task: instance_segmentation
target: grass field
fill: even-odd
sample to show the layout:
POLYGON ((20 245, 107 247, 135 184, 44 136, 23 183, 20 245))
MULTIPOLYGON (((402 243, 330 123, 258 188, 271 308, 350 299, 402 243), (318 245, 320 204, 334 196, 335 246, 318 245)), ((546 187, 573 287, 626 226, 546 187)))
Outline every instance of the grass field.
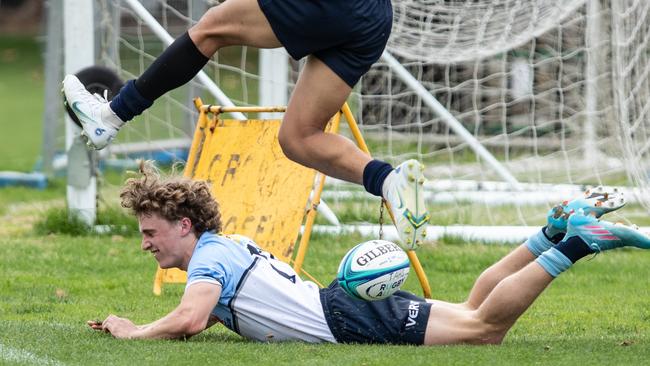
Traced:
MULTIPOLYGON (((56 179, 44 191, 16 188, 0 188, 0 261, 0 365, 101 365, 166 364, 352 365, 431 364, 454 365, 517 365, 536 364, 559 365, 626 365, 647 364, 650 357, 650 254, 636 250, 622 250, 583 260, 556 280, 514 327, 501 346, 474 347, 470 346, 431 347, 281 344, 263 344, 246 341, 219 325, 187 341, 121 341, 91 330, 85 326, 85 320, 102 318, 111 313, 128 317, 139 323, 154 321, 174 308, 182 292, 182 285, 167 285, 163 296, 157 297, 151 293, 155 262, 150 255, 140 252, 138 235, 76 236, 35 233, 34 224, 43 220, 48 207, 62 207, 66 184, 56 179)), ((42 108, 42 75, 38 43, 29 39, 7 39, 0 37, 0 99, 3 109, 0 119, 0 170, 31 171, 40 151, 42 108)), ((466 243, 449 240, 421 249, 418 254, 428 275, 434 297, 451 301, 463 301, 477 274, 514 247, 466 243)), ((304 268, 325 284, 334 276, 339 261, 348 248, 364 239, 355 235, 338 237, 314 235, 304 268)), ((510 208, 497 212, 468 206, 458 211, 449 207, 438 211, 436 220, 442 223, 457 220, 482 223, 489 214, 504 221, 515 220, 518 214, 510 208)), ((366 208, 339 207, 350 220, 370 220, 377 215, 366 208)), ((416 278, 412 274, 404 288, 420 294, 416 278)), ((115 200, 115 191, 108 191, 106 200, 115 200)), ((543 220, 543 210, 535 216, 540 225, 543 220)), ((118 182, 123 176, 118 174, 109 178, 118 182)))
MULTIPOLYGON (((649 356, 650 311, 648 307, 648 254, 633 250, 604 254, 576 266, 553 283, 513 329, 502 346, 474 347, 464 346, 422 348, 399 346, 260 344, 246 341, 219 325, 187 341, 122 341, 86 328, 85 320, 100 318, 112 313, 128 317, 139 323, 152 321, 164 315, 176 305, 182 290, 181 285, 167 285, 161 298, 150 293, 155 263, 149 255, 139 252, 138 237, 76 237, 53 235, 42 237, 26 234, 0 240, 0 315, 0 363, 51 364, 112 364, 197 364, 204 363, 277 365, 281 364, 364 365, 408 364, 578 364, 644 364, 649 356)), ((506 246, 443 244, 420 250, 419 254, 431 281, 434 297, 458 301, 463 300, 473 281, 482 269, 511 249, 506 246)), ((352 236, 335 238, 316 236, 311 247, 305 267, 322 282, 333 278, 338 261, 350 245, 362 239, 352 236)), ((420 293, 415 276, 411 276, 405 288, 420 293)))
POLYGON ((44 89, 42 58, 38 41, 32 38, 8 38, 0 36, 0 105, 2 106, 0 114, 0 165, 0 171, 5 170, 31 171, 41 151, 44 89))

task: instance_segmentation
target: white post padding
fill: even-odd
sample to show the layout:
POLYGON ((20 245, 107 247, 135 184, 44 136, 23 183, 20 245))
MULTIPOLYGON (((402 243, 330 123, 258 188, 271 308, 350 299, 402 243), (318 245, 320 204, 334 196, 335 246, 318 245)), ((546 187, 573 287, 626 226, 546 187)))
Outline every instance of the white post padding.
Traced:
MULTIPOLYGON (((63 5, 64 29, 64 68, 65 74, 73 74, 84 68, 91 66, 95 63, 94 54, 94 15, 93 2, 85 0, 64 0, 63 5)), ((81 176, 87 177, 87 179, 79 180, 71 179, 69 173, 66 193, 69 212, 90 225, 94 224, 96 216, 96 178, 91 169, 93 169, 89 154, 80 154, 78 144, 83 144, 79 136, 80 130, 66 114, 66 134, 65 139, 68 156, 68 172, 77 172, 81 176)))
MULTIPOLYGON (((259 105, 266 106, 283 106, 287 105, 288 99, 288 75, 289 71, 288 64, 288 55, 284 48, 277 48, 275 49, 261 49, 259 56, 260 79, 259 96, 259 105)), ((260 113, 261 119, 281 119, 284 113, 260 113)))

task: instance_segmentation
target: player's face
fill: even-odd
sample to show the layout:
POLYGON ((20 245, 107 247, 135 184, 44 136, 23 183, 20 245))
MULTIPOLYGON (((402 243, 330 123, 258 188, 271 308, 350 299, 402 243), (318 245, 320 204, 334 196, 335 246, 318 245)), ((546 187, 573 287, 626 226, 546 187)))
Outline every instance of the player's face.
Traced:
POLYGON ((140 231, 142 234, 142 241, 141 246, 142 250, 151 252, 159 264, 161 268, 166 268, 179 267, 183 262, 181 243, 182 226, 180 221, 169 221, 156 214, 152 215, 140 215, 138 218, 140 231))

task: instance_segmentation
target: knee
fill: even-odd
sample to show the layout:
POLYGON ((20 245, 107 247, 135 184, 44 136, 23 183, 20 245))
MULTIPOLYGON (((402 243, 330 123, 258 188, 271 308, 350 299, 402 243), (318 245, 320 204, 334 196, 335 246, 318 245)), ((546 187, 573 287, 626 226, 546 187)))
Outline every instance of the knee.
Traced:
POLYGON ((226 46, 225 37, 225 29, 223 28, 224 20, 219 7, 212 7, 204 14, 196 24, 189 29, 190 36, 200 50, 209 49, 213 53, 217 51, 220 47, 226 46))
POLYGON ((489 345, 497 345, 501 344, 509 328, 498 324, 488 324, 484 323, 479 326, 480 331, 475 334, 475 338, 470 342, 474 344, 489 345))
POLYGON ((308 157, 315 144, 314 137, 324 133, 323 131, 306 123, 300 123, 293 120, 287 120, 286 115, 278 133, 278 139, 280 147, 286 156, 291 160, 300 163, 304 162, 308 157))
POLYGON ((289 130, 285 128, 281 128, 278 134, 278 138, 279 144, 283 152, 290 160, 294 161, 299 162, 301 155, 302 157, 303 143, 301 140, 300 135, 289 130))

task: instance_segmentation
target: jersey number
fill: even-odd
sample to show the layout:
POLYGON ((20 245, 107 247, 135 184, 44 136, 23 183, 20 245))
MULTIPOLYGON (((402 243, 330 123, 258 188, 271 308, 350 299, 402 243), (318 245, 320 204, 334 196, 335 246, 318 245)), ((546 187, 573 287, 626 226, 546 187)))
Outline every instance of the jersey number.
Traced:
MULTIPOLYGON (((248 243, 247 248, 252 256, 253 255, 254 255, 262 257, 268 260, 270 258, 269 257, 273 259, 274 258, 272 254, 261 251, 260 249, 248 243)), ((291 282, 295 284, 296 282, 296 276, 294 275, 290 275, 278 269, 270 263, 269 263, 273 269, 274 270, 281 276, 285 278, 291 282)))

